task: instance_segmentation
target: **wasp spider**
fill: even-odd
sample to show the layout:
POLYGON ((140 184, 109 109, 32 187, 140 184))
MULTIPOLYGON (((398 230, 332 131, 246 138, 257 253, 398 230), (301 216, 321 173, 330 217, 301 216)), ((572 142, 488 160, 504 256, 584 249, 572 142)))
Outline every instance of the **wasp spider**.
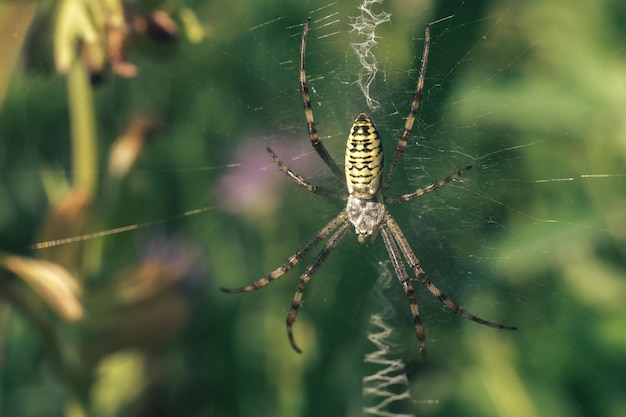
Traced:
POLYGON ((359 114, 351 127, 346 146, 345 164, 343 173, 327 151, 317 134, 305 73, 305 53, 307 36, 310 24, 310 17, 305 24, 301 41, 300 64, 300 92, 303 101, 309 136, 312 146, 334 174, 347 185, 347 196, 313 185, 286 166, 271 149, 267 148, 268 153, 281 170, 298 184, 311 192, 347 201, 347 206, 281 266, 247 286, 231 289, 221 288, 226 293, 236 293, 252 291, 264 287, 290 270, 307 254, 326 237, 333 233, 322 249, 301 276, 286 321, 288 338, 294 350, 302 352, 295 342, 292 330, 306 285, 331 252, 348 232, 352 225, 355 229, 358 241, 362 244, 367 240, 373 241, 380 232, 395 271, 407 297, 421 351, 426 361, 425 333, 420 316, 413 286, 405 265, 407 264, 422 285, 452 312, 466 319, 494 328, 512 330, 516 328, 491 322, 466 312, 450 299, 429 280, 399 226, 386 208, 387 204, 405 202, 433 191, 456 179, 470 170, 471 166, 460 169, 442 180, 429 184, 409 193, 392 196, 383 195, 392 180, 405 149, 415 120, 415 115, 421 101, 430 43, 430 25, 426 26, 424 47, 419 77, 403 132, 395 148, 387 174, 383 181, 383 153, 381 139, 369 117, 363 113, 359 114))

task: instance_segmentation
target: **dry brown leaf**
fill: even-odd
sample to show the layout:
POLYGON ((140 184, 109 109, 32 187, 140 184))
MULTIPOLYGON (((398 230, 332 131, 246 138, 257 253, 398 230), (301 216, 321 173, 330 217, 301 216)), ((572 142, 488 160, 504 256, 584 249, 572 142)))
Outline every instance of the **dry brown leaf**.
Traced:
POLYGON ((62 317, 69 321, 76 321, 82 319, 84 312, 83 307, 78 298, 81 290, 75 278, 63 267, 55 263, 47 261, 6 254, 0 254, 0 265, 22 279, 48 304, 62 317))

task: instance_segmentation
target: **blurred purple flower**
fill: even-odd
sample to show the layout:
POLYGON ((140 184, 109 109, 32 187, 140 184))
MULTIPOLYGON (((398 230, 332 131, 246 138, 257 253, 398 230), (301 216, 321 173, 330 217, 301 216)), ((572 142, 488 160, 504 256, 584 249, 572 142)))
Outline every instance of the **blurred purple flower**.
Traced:
MULTIPOLYGON (((235 214, 266 214, 274 211, 280 200, 281 194, 285 187, 297 188, 278 168, 271 159, 265 149, 267 145, 257 142, 247 141, 236 149, 234 159, 235 166, 219 179, 215 188, 216 199, 223 210, 235 214)), ((285 164, 305 177, 310 170, 312 160, 309 156, 314 152, 310 147, 306 148, 301 144, 291 140, 284 143, 272 143, 271 146, 285 164)))
POLYGON ((200 283, 204 282, 209 274, 209 267, 206 262, 206 257, 202 248, 191 240, 181 234, 177 234, 173 236, 167 236, 163 234, 155 236, 142 246, 141 265, 155 265, 163 271, 168 270, 169 274, 161 274, 159 280, 161 280, 160 285, 165 286, 174 284, 181 285, 186 290, 194 291, 200 283))

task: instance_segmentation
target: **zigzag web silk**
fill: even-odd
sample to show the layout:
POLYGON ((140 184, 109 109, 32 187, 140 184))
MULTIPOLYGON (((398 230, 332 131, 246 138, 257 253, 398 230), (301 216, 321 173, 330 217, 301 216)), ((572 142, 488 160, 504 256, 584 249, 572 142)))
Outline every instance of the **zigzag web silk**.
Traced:
MULTIPOLYGON (((400 349, 392 343, 393 337, 393 327, 388 324, 397 320, 394 308, 385 293, 386 289, 392 287, 396 278, 387 262, 380 262, 378 268, 378 278, 371 291, 371 296, 377 308, 377 312, 370 315, 369 321, 371 329, 368 333, 368 339, 374 346, 374 350, 364 355, 363 361, 370 368, 377 369, 376 371, 363 377, 363 415, 368 416, 395 417, 413 417, 413 414, 396 413, 388 411, 390 406, 396 403, 400 404, 411 400, 408 378, 405 371, 406 366, 402 359, 394 357, 400 349)), ((422 400, 414 401, 421 404, 438 404, 437 400, 422 400)))

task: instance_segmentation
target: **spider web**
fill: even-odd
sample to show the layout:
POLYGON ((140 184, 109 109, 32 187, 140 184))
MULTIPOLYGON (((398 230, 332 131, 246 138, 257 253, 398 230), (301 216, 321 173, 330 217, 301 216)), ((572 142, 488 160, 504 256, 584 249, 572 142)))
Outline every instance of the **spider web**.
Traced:
MULTIPOLYGON (((624 12, 611 1, 597 2, 576 13, 589 19, 582 24, 566 2, 521 5, 511 1, 433 5, 425 2, 311 2, 302 10, 288 2, 277 1, 274 9, 241 11, 224 19, 230 30, 211 20, 215 31, 188 68, 144 55, 131 56, 143 74, 127 93, 119 80, 97 92, 103 156, 125 124, 117 109, 157 113, 163 128, 124 181, 103 185, 103 195, 115 188, 114 197, 97 207, 98 217, 83 236, 103 247, 107 274, 137 262, 154 240, 171 250, 173 240, 181 253, 204 253, 212 271, 199 279, 208 287, 245 284, 274 269, 342 207, 299 189, 278 171, 263 149, 269 144, 291 168, 317 184, 342 190, 309 146, 297 86, 300 35, 307 13, 313 18, 307 53, 307 73, 318 130, 333 156, 340 162, 348 127, 357 113, 367 109, 384 138, 387 157, 401 132, 420 64, 426 23, 453 16, 434 25, 424 97, 408 148, 390 193, 409 191, 472 163, 474 167, 465 177, 431 194, 391 209, 430 279, 455 301, 477 316, 521 328, 516 334, 502 334, 451 315, 424 288, 416 288, 432 363, 423 369, 405 300, 380 242, 364 247, 347 237, 313 278, 295 328, 305 357, 291 356, 284 336, 283 317, 303 265, 262 291, 242 300, 203 292, 215 307, 210 320, 227 315, 224 305, 237 306, 240 319, 231 321, 242 357, 259 345, 277 351, 264 357, 267 381, 309 376, 319 387, 307 389, 302 382, 267 389, 299 401, 278 400, 272 415, 301 415, 302 405, 323 398, 350 411, 344 414, 363 415, 361 391, 346 389, 394 370, 389 398, 411 398, 413 407, 367 405, 370 415, 400 415, 419 412, 454 416, 467 407, 480 415, 596 415, 625 409, 615 392, 624 387, 615 373, 626 343, 622 335, 626 234, 624 148, 624 12), (363 359, 390 348, 376 370, 360 375, 363 359), (372 326, 369 317, 384 318, 372 326)), ((49 196, 59 192, 71 176, 71 148, 67 123, 48 122, 46 111, 66 121, 61 81, 16 81, 2 114, 5 138, 37 137, 48 127, 56 140, 34 146, 4 141, 0 224, 4 250, 25 252, 34 241, 49 196)), ((262 404, 251 388, 243 387, 252 404, 262 404)), ((48 237, 62 244, 71 234, 48 237)), ((24 65, 44 66, 43 58, 24 65)))

